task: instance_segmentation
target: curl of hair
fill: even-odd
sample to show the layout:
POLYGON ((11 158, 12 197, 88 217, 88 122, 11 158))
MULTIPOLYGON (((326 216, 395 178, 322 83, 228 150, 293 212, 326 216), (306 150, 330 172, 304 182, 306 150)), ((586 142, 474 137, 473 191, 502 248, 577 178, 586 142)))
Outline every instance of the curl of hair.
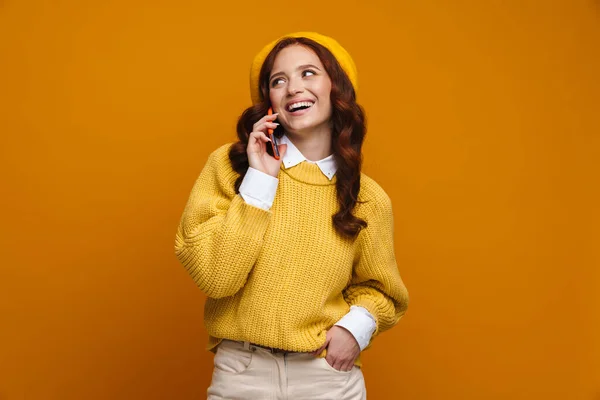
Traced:
MULTIPOLYGON (((267 113, 269 106, 269 78, 276 56, 282 49, 291 45, 302 45, 314 51, 321 61, 331 80, 332 86, 330 96, 332 108, 332 128, 331 147, 337 166, 336 195, 339 207, 338 211, 332 217, 332 222, 337 232, 346 238, 353 238, 368 225, 366 221, 353 215, 353 211, 359 199, 362 158, 362 146, 366 132, 365 116, 362 107, 356 103, 356 95, 352 84, 332 53, 323 46, 312 40, 301 37, 299 38, 286 38, 280 41, 269 54, 262 66, 259 79, 261 96, 263 101, 246 109, 239 118, 237 125, 238 142, 234 143, 229 152, 229 157, 233 169, 240 174, 235 183, 235 191, 239 194, 239 188, 249 166, 246 150, 249 136, 255 123, 267 113)), ((284 132, 281 125, 274 131, 275 137, 280 138, 284 132)))

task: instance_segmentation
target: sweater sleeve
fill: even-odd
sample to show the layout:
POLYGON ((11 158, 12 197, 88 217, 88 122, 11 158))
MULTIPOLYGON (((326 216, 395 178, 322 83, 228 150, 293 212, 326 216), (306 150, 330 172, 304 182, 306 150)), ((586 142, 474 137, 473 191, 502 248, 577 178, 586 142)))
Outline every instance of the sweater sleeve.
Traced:
POLYGON ((392 200, 382 191, 377 199, 369 201, 368 226, 359 232, 358 241, 358 253, 356 257, 351 281, 344 291, 344 297, 348 304, 364 307, 375 317, 376 327, 371 340, 380 333, 393 327, 405 313, 408 305, 408 292, 400 276, 397 266, 394 251, 392 200))
POLYGON ((220 298, 234 295, 245 285, 248 275, 255 263, 262 247, 264 235, 271 218, 271 212, 253 206, 245 202, 241 196, 235 193, 234 184, 238 174, 231 168, 228 156, 229 144, 218 149, 210 155, 200 175, 194 185, 180 221, 176 235, 175 252, 177 257, 202 291, 210 298, 220 298))

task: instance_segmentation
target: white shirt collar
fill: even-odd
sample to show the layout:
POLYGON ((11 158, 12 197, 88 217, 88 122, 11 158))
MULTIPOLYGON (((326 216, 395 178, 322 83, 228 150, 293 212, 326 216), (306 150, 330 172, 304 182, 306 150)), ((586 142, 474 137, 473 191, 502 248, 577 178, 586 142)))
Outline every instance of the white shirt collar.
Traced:
POLYGON ((313 161, 306 159, 295 145, 291 141, 285 134, 279 139, 279 144, 287 144, 287 149, 282 161, 283 161, 285 168, 290 168, 304 161, 317 165, 324 175, 331 181, 337 170, 337 166, 333 154, 319 161, 313 161))

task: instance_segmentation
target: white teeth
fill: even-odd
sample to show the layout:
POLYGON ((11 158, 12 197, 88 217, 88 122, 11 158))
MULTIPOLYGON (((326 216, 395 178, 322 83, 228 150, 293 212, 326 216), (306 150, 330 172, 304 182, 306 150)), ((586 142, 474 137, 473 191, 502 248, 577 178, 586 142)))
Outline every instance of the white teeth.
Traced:
POLYGON ((306 101, 304 102, 300 102, 294 103, 289 106, 288 107, 288 111, 293 111, 298 108, 303 107, 310 107, 314 104, 311 102, 306 101))

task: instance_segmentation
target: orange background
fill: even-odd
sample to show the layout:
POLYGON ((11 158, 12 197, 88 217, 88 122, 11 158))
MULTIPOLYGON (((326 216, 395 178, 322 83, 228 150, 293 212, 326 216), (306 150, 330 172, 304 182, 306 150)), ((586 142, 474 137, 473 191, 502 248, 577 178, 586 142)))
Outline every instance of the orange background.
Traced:
POLYGON ((268 41, 293 30, 315 30, 336 37, 352 54, 359 68, 359 101, 367 109, 368 125, 364 171, 382 185, 394 201, 397 261, 412 298, 408 313, 396 328, 382 335, 363 356, 369 399, 600 399, 600 146, 599 139, 600 3, 596 1, 310 1, 263 5, 246 1, 204 2, 196 1, 5 1, 0 2, 0 61, 2 221, 0 287, 0 399, 88 400, 103 399, 201 399, 210 381, 212 354, 204 350, 206 335, 202 323, 204 297, 174 257, 174 233, 191 187, 211 150, 233 140, 237 116, 250 104, 247 79, 251 57, 268 41))

